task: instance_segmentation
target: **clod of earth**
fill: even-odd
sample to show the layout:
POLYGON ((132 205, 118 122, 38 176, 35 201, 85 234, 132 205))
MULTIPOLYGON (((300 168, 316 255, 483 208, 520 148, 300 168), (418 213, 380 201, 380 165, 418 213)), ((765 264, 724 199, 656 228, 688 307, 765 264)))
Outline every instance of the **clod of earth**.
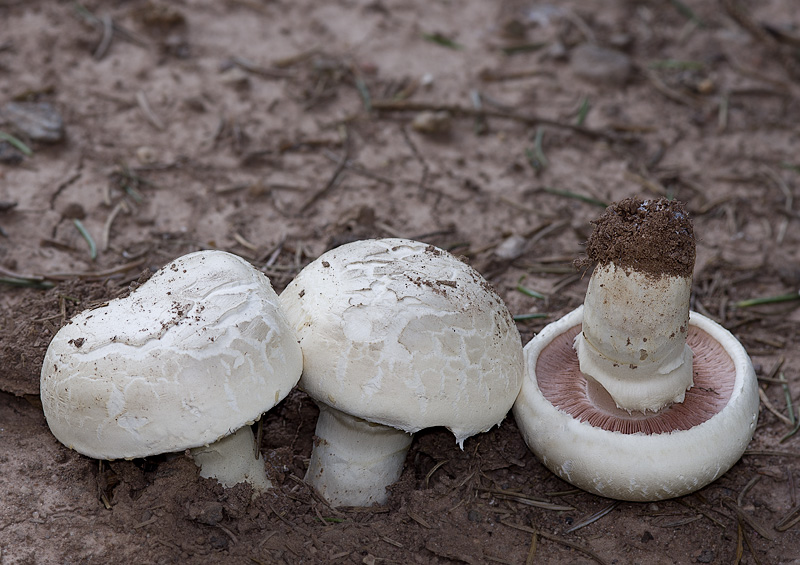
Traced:
POLYGON ((161 269, 129 296, 78 314, 55 335, 46 353, 41 374, 41 398, 48 425, 58 440, 86 456, 102 459, 137 458, 190 449, 203 477, 215 478, 225 486, 249 481, 257 492, 270 487, 262 457, 257 457, 250 425, 290 392, 300 377, 303 359, 297 340, 279 306, 279 300, 267 277, 241 258, 223 251, 201 251, 180 257, 161 269))
POLYGON ((402 239, 356 241, 327 252, 306 267, 281 294, 282 305, 299 338, 305 361, 300 385, 321 407, 306 480, 333 506, 365 506, 387 502, 386 487, 398 480, 414 432, 439 425, 452 431, 459 443, 502 422, 520 390, 523 373, 523 357, 519 333, 504 303, 477 272, 447 252, 423 243, 402 239))
POLYGON ((597 264, 590 280, 584 305, 547 327, 525 347, 526 377, 513 413, 529 447, 549 469, 576 486, 599 495, 625 500, 648 501, 680 496, 696 490, 717 479, 740 458, 755 431, 759 404, 755 371, 742 345, 722 326, 688 308, 695 253, 693 228, 682 204, 664 199, 642 201, 631 197, 608 208, 598 222, 587 246, 589 259, 597 264))
POLYGON ((57 143, 63 140, 65 133, 63 119, 61 115, 53 105, 47 102, 9 102, 0 108, 0 117, 12 124, 16 132, 31 140, 43 143, 57 143))

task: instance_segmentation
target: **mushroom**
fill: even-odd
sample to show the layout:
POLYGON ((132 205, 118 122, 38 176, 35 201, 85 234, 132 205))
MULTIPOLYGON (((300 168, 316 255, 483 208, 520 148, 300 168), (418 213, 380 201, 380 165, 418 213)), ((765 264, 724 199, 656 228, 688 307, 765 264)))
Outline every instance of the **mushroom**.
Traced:
POLYGON ((664 199, 644 200, 629 198, 609 207, 597 221, 587 245, 588 259, 596 263, 583 305, 545 328, 525 346, 526 376, 513 413, 528 446, 551 471, 574 485, 601 496, 634 501, 652 501, 689 494, 717 479, 741 457, 755 430, 759 405, 756 377, 750 360, 740 343, 722 326, 688 308, 695 255, 694 229, 682 204, 664 199))
POLYGON ((279 300, 267 277, 241 258, 223 251, 201 251, 180 257, 161 269, 129 295, 81 312, 57 332, 49 346, 42 367, 40 387, 44 413, 53 435, 65 445, 87 456, 100 459, 137 458, 190 449, 203 477, 215 478, 226 487, 247 481, 259 492, 271 487, 249 425, 285 397, 298 381, 302 368, 302 356, 296 337, 279 307, 279 300))
POLYGON ((304 367, 299 386, 317 402, 320 411, 306 480, 333 506, 367 506, 388 501, 387 487, 399 478, 414 432, 439 425, 450 430, 461 448, 465 439, 499 424, 509 411, 519 391, 523 374, 522 344, 516 326, 502 300, 476 271, 444 250, 420 242, 393 238, 353 242, 326 252, 302 270, 280 295, 282 306, 298 336, 304 357, 304 367))

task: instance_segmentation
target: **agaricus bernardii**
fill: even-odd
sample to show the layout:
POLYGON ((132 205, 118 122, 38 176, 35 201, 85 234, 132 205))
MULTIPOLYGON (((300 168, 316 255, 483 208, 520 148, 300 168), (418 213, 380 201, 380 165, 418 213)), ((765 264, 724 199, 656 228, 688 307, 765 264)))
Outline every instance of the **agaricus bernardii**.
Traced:
POLYGON ((573 485, 599 495, 622 500, 653 501, 688 494, 719 478, 741 457, 755 430, 759 407, 757 383, 751 361, 741 344, 721 325, 688 309, 696 249, 693 228, 683 204, 665 199, 643 200, 631 197, 609 207, 597 221, 587 245, 588 261, 596 263, 583 305, 545 328, 525 346, 526 376, 513 413, 529 447, 549 469, 573 485))
POLYGON ((259 492, 271 486, 254 442, 250 425, 289 393, 300 377, 303 359, 295 336, 279 306, 279 300, 267 277, 241 258, 222 251, 200 251, 175 259, 126 297, 80 313, 59 330, 48 347, 41 373, 41 399, 48 424, 56 439, 86 456, 101 459, 137 458, 190 449, 203 477, 215 478, 225 486, 247 481, 259 492))
POLYGON ((425 428, 441 426, 450 430, 461 447, 466 438, 494 427, 504 419, 519 391, 523 373, 522 346, 518 331, 503 301, 476 271, 452 255, 431 245, 404 239, 379 239, 353 242, 328 251, 303 269, 281 294, 282 307, 299 338, 304 357, 303 373, 299 386, 317 402, 320 412, 306 480, 333 506, 366 506, 385 503, 388 497, 386 487, 398 480, 414 433, 425 428))

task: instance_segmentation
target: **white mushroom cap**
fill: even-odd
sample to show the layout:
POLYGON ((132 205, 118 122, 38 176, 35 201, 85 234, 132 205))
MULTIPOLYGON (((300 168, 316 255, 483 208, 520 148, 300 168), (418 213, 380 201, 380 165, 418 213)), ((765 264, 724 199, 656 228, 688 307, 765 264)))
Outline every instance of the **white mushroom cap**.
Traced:
MULTIPOLYGON (((561 380, 570 357, 575 357, 571 336, 563 345, 557 345, 559 338, 579 330, 585 309, 581 306, 563 318, 547 326, 525 347, 526 377, 519 397, 514 407, 514 416, 527 444, 549 469, 565 480, 583 489, 599 495, 623 500, 648 501, 680 496, 694 491, 717 479, 739 459, 753 435, 757 421, 759 402, 756 377, 750 360, 743 347, 726 329, 700 314, 690 312, 690 333, 696 329, 705 341, 716 341, 716 352, 710 355, 705 351, 695 354, 695 367, 710 363, 712 376, 717 362, 735 372, 727 402, 721 410, 703 422, 687 429, 661 433, 625 433, 604 429, 555 406, 543 393, 539 383, 541 376, 540 358, 553 346, 552 359, 560 365, 561 380)), ((691 394, 701 394, 695 386, 691 394)))
POLYGON ((424 243, 403 239, 379 239, 354 242, 326 252, 300 272, 281 295, 281 304, 298 336, 305 357, 300 387, 316 400, 353 416, 413 433, 421 429, 441 425, 451 430, 459 443, 502 422, 520 389, 523 370, 521 344, 516 325, 501 299, 475 270, 445 251, 424 243))
POLYGON ((165 266, 128 297, 111 301, 106 305, 78 314, 54 336, 46 354, 41 375, 41 395, 44 412, 53 434, 63 443, 85 455, 102 459, 132 458, 177 451, 210 444, 252 422, 287 395, 299 379, 302 367, 302 356, 294 334, 279 307, 279 299, 265 276, 240 257, 220 251, 204 251, 185 255, 165 266))

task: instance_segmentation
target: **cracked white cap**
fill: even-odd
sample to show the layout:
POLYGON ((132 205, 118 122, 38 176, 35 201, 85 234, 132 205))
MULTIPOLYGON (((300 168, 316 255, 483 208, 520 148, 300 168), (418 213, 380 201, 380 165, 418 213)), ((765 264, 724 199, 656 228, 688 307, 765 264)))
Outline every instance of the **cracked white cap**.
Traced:
POLYGON ((41 399, 49 427, 59 441, 87 456, 101 459, 136 458, 208 445, 252 422, 286 396, 298 381, 302 368, 302 357, 297 340, 279 307, 279 301, 266 276, 240 257, 221 251, 202 251, 182 256, 162 268, 129 296, 78 314, 55 335, 47 351, 41 374, 41 399))
POLYGON ((517 328, 503 301, 476 271, 447 252, 433 246, 411 240, 389 239, 357 241, 329 251, 307 266, 281 294, 282 307, 299 338, 304 355, 304 371, 299 385, 314 399, 356 417, 413 433, 427 427, 442 426, 452 430, 459 444, 472 435, 485 431, 502 421, 520 390, 523 373, 522 349, 517 328))

